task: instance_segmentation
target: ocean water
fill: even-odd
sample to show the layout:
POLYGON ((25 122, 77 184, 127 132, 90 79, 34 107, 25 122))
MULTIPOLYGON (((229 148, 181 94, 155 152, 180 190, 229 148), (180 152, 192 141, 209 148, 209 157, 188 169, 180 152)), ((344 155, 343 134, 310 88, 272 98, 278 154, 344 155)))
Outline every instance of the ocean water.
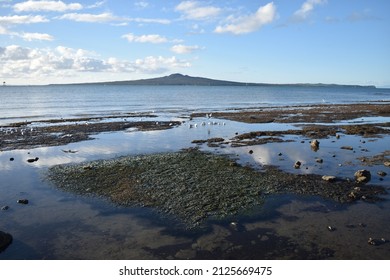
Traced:
POLYGON ((366 87, 330 87, 302 86, 251 86, 245 87, 217 86, 213 87, 205 86, 142 86, 66 85, 64 86, 6 86, 0 87, 0 125, 23 121, 41 120, 65 118, 96 116, 119 115, 129 113, 155 113, 159 115, 172 114, 180 115, 200 111, 212 111, 253 108, 271 106, 305 105, 316 104, 336 104, 390 101, 390 89, 382 89, 366 87))

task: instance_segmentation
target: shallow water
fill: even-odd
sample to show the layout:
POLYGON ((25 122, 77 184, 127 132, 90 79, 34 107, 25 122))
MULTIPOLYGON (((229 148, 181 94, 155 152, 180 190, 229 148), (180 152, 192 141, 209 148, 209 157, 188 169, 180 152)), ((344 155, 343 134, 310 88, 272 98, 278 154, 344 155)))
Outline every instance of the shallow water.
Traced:
POLYGON ((313 196, 277 195, 267 198, 264 206, 244 211, 240 215, 221 220, 210 219, 199 229, 187 231, 180 222, 173 217, 168 217, 148 208, 117 207, 103 198, 78 196, 58 190, 44 179, 44 174, 51 165, 83 162, 91 160, 114 158, 120 156, 177 151, 183 148, 198 147, 202 150, 231 155, 243 163, 259 168, 265 165, 275 165, 288 172, 326 174, 352 179, 355 171, 359 169, 369 169, 373 175, 372 182, 390 188, 389 174, 381 182, 375 172, 382 170, 389 172, 384 166, 365 166, 358 158, 362 156, 373 156, 388 149, 389 136, 368 139, 355 136, 342 135, 340 139, 333 137, 320 140, 320 149, 316 152, 312 151, 308 139, 293 135, 285 137, 296 142, 275 143, 245 147, 233 148, 226 144, 218 148, 192 144, 191 140, 219 137, 229 140, 239 133, 262 130, 284 130, 297 127, 287 124, 249 124, 214 119, 198 118, 191 121, 187 119, 181 126, 169 130, 144 132, 136 131, 105 133, 96 135, 94 140, 70 144, 65 146, 0 152, 0 206, 8 205, 11 209, 0 212, 1 230, 13 234, 14 242, 0 255, 0 259, 116 259, 227 258, 316 259, 320 258, 353 259, 390 259, 390 243, 377 246, 367 245, 368 237, 390 239, 390 228, 388 224, 390 209, 389 195, 385 195, 382 202, 370 203, 361 201, 347 205, 313 196), (29 205, 16 204, 17 199, 29 198, 29 205), (292 167, 296 160, 300 160, 304 165, 298 170, 292 167), (40 157, 37 162, 27 164, 26 159, 40 157), (345 145, 354 146, 353 151, 339 149, 345 145), (323 164, 316 163, 315 158, 323 158, 323 164), (75 150, 77 153, 66 153, 62 150, 75 150), (327 226, 335 227, 335 231, 328 231, 327 226), (202 121, 208 122, 202 127, 202 121))

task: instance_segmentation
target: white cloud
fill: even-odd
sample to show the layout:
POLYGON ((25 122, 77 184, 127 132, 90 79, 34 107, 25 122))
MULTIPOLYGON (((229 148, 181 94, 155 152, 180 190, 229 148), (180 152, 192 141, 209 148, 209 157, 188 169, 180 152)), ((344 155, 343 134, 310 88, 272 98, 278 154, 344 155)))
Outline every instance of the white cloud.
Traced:
POLYGON ((171 22, 171 21, 167 19, 151 18, 126 18, 123 20, 131 22, 144 23, 150 23, 165 24, 170 24, 171 22))
POLYGON ((188 46, 180 44, 176 45, 174 45, 171 49, 171 51, 178 54, 182 54, 191 53, 193 52, 201 49, 200 47, 196 45, 194 46, 188 46))
POLYGON ((85 22, 96 23, 101 22, 99 23, 105 22, 120 21, 124 20, 122 18, 118 17, 115 16, 110 13, 95 14, 83 13, 68 13, 58 17, 58 19, 62 19, 75 21, 78 22, 85 22))
POLYGON ((16 12, 46 11, 61 12, 67 11, 70 10, 80 10, 84 7, 82 5, 78 3, 74 3, 66 4, 64 2, 60 1, 36 1, 28 0, 30 1, 21 2, 14 5, 13 7, 16 12))
POLYGON ((324 4, 328 1, 324 0, 306 0, 302 5, 299 10, 297 10, 294 14, 293 19, 298 21, 302 21, 306 19, 310 14, 316 5, 324 4))
POLYGON ((191 66, 192 65, 188 62, 182 60, 178 60, 175 56, 166 58, 161 56, 156 57, 152 56, 150 56, 143 59, 138 59, 135 61, 134 66, 137 72, 150 73, 162 73, 178 68, 186 68, 191 66))
POLYGON ((129 18, 116 16, 110 13, 93 14, 87 13, 70 13, 57 17, 57 19, 69 20, 79 22, 100 23, 111 22, 115 22, 122 21, 119 25, 123 25, 128 22, 147 23, 170 24, 170 20, 165 19, 151 18, 129 18))
POLYGON ((32 41, 36 40, 41 41, 51 41, 55 39, 51 36, 51 35, 43 33, 23 33, 19 35, 17 35, 21 37, 26 41, 32 41))
POLYGON ((201 2, 197 1, 183 1, 175 7, 175 10, 182 13, 184 17, 184 18, 194 20, 203 20, 212 18, 217 16, 220 14, 221 10, 220 8, 212 6, 203 6, 201 2))
POLYGON ((255 13, 237 18, 229 17, 228 20, 229 23, 223 26, 217 26, 215 30, 216 33, 224 33, 243 34, 253 32, 259 29, 264 25, 268 24, 272 22, 276 19, 276 6, 271 2, 264 6, 260 7, 255 13))
POLYGON ((169 42, 167 38, 160 35, 154 34, 149 35, 145 35, 137 36, 131 33, 129 33, 122 36, 122 38, 124 38, 128 40, 129 42, 146 43, 151 43, 156 44, 169 42))
POLYGON ((6 78, 12 78, 16 77, 25 79, 28 83, 28 79, 51 77, 78 77, 80 72, 103 73, 127 73, 131 72, 150 73, 160 73, 173 70, 177 68, 189 67, 190 63, 184 60, 179 60, 174 57, 151 56, 131 62, 132 61, 121 60, 114 58, 102 59, 94 53, 81 49, 74 49, 61 46, 54 49, 36 49, 23 47, 15 45, 0 47, 0 75, 6 78))
POLYGON ((39 23, 48 22, 49 20, 42 16, 38 15, 34 16, 29 15, 17 16, 19 15, 14 15, 12 16, 0 16, 0 24, 6 25, 21 24, 26 24, 39 23))
POLYGON ((144 1, 140 1, 133 4, 138 8, 143 9, 147 8, 150 4, 148 2, 144 1))
POLYGON ((0 25, 0 35, 3 35, 8 34, 8 30, 4 27, 0 25))
POLYGON ((93 4, 86 7, 86 8, 91 9, 97 8, 103 6, 106 2, 106 0, 102 1, 95 2, 94 4, 93 4))

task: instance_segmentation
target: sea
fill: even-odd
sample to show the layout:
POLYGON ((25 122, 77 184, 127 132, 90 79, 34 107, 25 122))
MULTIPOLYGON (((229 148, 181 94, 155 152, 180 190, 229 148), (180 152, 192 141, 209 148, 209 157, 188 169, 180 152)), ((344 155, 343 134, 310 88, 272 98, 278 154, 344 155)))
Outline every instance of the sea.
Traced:
MULTIPOLYGON (((230 156, 244 166, 251 166, 260 172, 264 166, 273 166, 296 175, 299 181, 307 174, 332 175, 353 181, 356 170, 369 169, 372 175, 370 185, 384 186, 390 193, 390 175, 380 177, 377 172, 390 173, 390 169, 382 164, 369 166, 360 159, 367 157, 388 157, 390 136, 368 137, 342 134, 339 140, 334 135, 320 140, 320 149, 314 152, 310 147, 310 138, 298 135, 286 135, 283 143, 238 147, 225 144, 218 148, 195 144, 193 140, 203 140, 218 137, 228 142, 238 134, 257 131, 298 129, 294 124, 273 123, 249 124, 203 116, 191 119, 190 114, 196 112, 234 111, 269 107, 369 103, 390 103, 390 89, 366 87, 315 86, 175 86, 75 85, 51 85, 47 86, 0 86, 0 133, 5 133, 7 125, 19 122, 33 122, 29 125, 51 125, 47 120, 60 119, 101 118, 110 117, 110 121, 134 115, 137 122, 143 114, 150 116, 146 120, 177 120, 183 122, 179 126, 159 131, 141 131, 131 130, 99 133, 90 136, 94 139, 65 145, 0 151, 0 209, 0 231, 10 233, 13 238, 12 242, 0 255, 0 260, 82 260, 225 259, 390 259, 390 194, 383 195, 383 200, 373 203, 362 201, 346 204, 320 197, 287 193, 267 196, 263 205, 226 218, 210 218, 199 228, 188 231, 177 218, 147 207, 121 207, 102 197, 80 195, 60 190, 47 180, 48 168, 60 164, 78 164, 98 160, 157 153, 174 152, 190 148, 230 156), (368 244, 369 237, 377 241, 378 246, 368 244), (295 169, 294 164, 299 159, 303 168, 295 169), (21 199, 28 199, 28 204, 16 203, 21 199), (343 146, 352 146, 353 150, 339 149, 343 146), (27 162, 31 158, 40 158, 33 163, 27 162)), ((363 122, 390 123, 390 117, 364 118, 363 122)), ((346 120, 342 123, 356 123, 356 120, 346 120)))
POLYGON ((0 125, 4 125, 17 122, 67 118, 71 118, 121 115, 131 113, 154 113, 161 116, 166 115, 181 115, 199 111, 206 112, 210 111, 241 110, 263 107, 323 104, 342 104, 372 102, 390 102, 390 89, 370 87, 338 86, 250 86, 146 86, 112 85, 51 85, 47 86, 0 86, 0 125))

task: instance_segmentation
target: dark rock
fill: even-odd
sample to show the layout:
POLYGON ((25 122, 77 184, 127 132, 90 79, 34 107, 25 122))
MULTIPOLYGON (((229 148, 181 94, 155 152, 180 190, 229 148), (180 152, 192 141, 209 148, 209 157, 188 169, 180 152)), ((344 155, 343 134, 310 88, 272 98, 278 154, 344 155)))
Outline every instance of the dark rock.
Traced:
POLYGON ((1 207, 1 211, 2 209, 4 211, 9 209, 9 206, 6 205, 6 206, 1 207))
POLYGON ((368 240, 368 244, 370 245, 377 246, 382 245, 388 242, 389 241, 384 238, 377 239, 375 238, 371 238, 371 236, 368 240))
POLYGON ((27 160, 28 163, 32 163, 38 161, 39 159, 37 156, 36 158, 32 158, 28 159, 27 160))
POLYGON ((323 159, 318 158, 317 160, 316 158, 316 162, 319 163, 323 163, 323 159))
POLYGON ((14 161, 14 158, 12 157, 11 156, 10 161, 14 161))
POLYGON ((18 202, 16 203, 23 204, 28 204, 29 203, 28 199, 20 199, 16 201, 18 202))
POLYGON ((378 171, 377 173, 378 175, 383 177, 387 175, 387 173, 383 171, 378 171))
POLYGON ((301 166, 301 162, 300 161, 296 161, 294 165, 295 170, 296 169, 299 169, 301 166))
POLYGON ((250 149, 249 154, 253 154, 253 150, 251 150, 250 149))
POLYGON ((13 236, 8 233, 7 233, 0 231, 0 253, 6 249, 12 242, 13 238, 11 237, 13 236))
POLYGON ((343 146, 339 149, 352 150, 353 150, 353 147, 349 146, 343 146))
POLYGON ((327 226, 327 229, 332 232, 336 230, 336 228, 331 226, 327 226))

